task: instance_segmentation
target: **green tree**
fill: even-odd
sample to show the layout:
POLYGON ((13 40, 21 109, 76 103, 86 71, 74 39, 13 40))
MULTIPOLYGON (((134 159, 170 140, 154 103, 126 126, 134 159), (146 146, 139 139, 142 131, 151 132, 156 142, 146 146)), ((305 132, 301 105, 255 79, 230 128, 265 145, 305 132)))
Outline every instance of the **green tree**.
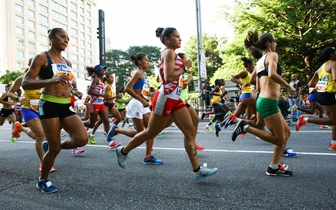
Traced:
POLYGON ((111 73, 115 73, 116 77, 115 80, 117 90, 125 86, 130 79, 132 75, 132 73, 136 68, 132 61, 130 60, 131 55, 135 55, 139 52, 142 52, 146 54, 149 60, 150 64, 149 68, 146 72, 148 76, 153 75, 156 67, 158 63, 160 56, 160 48, 153 46, 130 46, 126 51, 118 50, 112 50, 106 53, 106 63, 108 67, 107 72, 111 73))
POLYGON ((4 75, 0 77, 0 80, 2 84, 8 84, 13 82, 13 80, 14 82, 16 78, 24 74, 23 72, 18 71, 14 71, 6 70, 6 74, 4 74, 4 75))
MULTIPOLYGON (((205 53, 206 60, 207 78, 211 78, 214 74, 223 64, 222 58, 220 56, 220 50, 219 52, 220 43, 219 38, 218 40, 217 35, 209 36, 206 34, 204 34, 202 39, 203 45, 203 49, 205 53)), ((186 45, 184 48, 184 52, 187 56, 193 63, 193 65, 188 72, 190 72, 193 76, 198 77, 198 59, 197 40, 196 36, 192 36, 186 43, 186 45)))
MULTIPOLYGON (((276 37, 278 45, 277 50, 280 62, 285 70, 290 73, 297 73, 303 77, 312 73, 319 64, 317 58, 322 49, 328 46, 334 46, 336 43, 335 31, 336 33, 336 14, 334 11, 336 4, 335 0, 304 0, 300 1, 294 0, 236 0, 234 5, 229 5, 223 10, 223 14, 233 25, 237 34, 246 34, 247 30, 257 28, 259 32, 270 32, 276 37)), ((241 40, 241 45, 243 45, 243 36, 241 40)), ((236 51, 239 55, 240 50, 236 51)))

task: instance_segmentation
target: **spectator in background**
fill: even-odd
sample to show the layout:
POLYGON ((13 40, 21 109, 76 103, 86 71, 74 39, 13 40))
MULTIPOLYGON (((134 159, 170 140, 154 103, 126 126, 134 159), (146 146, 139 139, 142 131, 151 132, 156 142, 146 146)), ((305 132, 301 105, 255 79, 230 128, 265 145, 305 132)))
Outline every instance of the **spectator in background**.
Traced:
POLYGON ((292 118, 293 121, 296 122, 301 114, 301 111, 297 110, 297 108, 301 106, 301 101, 300 97, 302 92, 302 86, 301 82, 297 79, 297 75, 296 74, 292 74, 291 77, 291 82, 288 84, 296 91, 288 91, 288 99, 289 101, 292 118))
POLYGON ((203 95, 203 99, 205 103, 206 108, 210 106, 210 96, 211 88, 207 81, 206 82, 205 80, 204 85, 202 89, 203 95))

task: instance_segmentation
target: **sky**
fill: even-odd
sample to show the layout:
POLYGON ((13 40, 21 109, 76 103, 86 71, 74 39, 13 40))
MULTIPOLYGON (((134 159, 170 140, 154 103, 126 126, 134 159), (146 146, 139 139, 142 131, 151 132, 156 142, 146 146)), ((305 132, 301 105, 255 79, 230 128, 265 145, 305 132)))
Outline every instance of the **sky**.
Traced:
MULTIPOLYGON (((163 47, 162 43, 155 35, 155 30, 159 27, 175 27, 179 32, 182 39, 182 49, 184 44, 191 36, 195 36, 197 32, 196 11, 196 0, 111 0, 96 0, 97 8, 103 10, 105 14, 105 36, 111 39, 111 49, 127 50, 131 46, 141 46, 145 45, 163 47)), ((225 20, 219 18, 219 14, 220 6, 226 3, 234 2, 232 0, 200 0, 201 12, 202 34, 206 33, 210 35, 217 34, 218 37, 226 35, 230 40, 233 36, 233 30, 228 25, 225 20)))

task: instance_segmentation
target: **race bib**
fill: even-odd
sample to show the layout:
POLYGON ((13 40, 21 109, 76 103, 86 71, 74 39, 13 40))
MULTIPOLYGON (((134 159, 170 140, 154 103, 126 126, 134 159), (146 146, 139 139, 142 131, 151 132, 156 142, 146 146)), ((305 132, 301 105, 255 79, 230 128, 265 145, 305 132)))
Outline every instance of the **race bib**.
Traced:
POLYGON ((31 99, 30 101, 30 105, 31 109, 32 109, 37 112, 39 112, 38 104, 39 100, 37 99, 31 99))
POLYGON ((148 84, 145 83, 142 88, 141 92, 142 96, 146 99, 149 99, 149 88, 148 84))
POLYGON ((315 89, 319 92, 325 92, 325 89, 326 91, 328 81, 318 81, 318 83, 316 85, 315 89))

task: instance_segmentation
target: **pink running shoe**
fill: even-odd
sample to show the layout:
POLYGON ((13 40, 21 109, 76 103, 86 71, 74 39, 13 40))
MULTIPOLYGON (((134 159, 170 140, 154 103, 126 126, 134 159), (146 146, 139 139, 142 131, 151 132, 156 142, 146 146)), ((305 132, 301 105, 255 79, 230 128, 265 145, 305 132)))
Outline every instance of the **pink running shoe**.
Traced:
POLYGON ((78 147, 76 149, 75 147, 72 151, 72 154, 75 155, 79 154, 84 153, 84 149, 82 149, 78 147))
POLYGON ((111 143, 110 141, 109 148, 110 149, 114 149, 122 144, 120 142, 112 141, 111 143))
POLYGON ((205 148, 204 147, 197 144, 196 145, 196 150, 201 151, 203 151, 205 148))

